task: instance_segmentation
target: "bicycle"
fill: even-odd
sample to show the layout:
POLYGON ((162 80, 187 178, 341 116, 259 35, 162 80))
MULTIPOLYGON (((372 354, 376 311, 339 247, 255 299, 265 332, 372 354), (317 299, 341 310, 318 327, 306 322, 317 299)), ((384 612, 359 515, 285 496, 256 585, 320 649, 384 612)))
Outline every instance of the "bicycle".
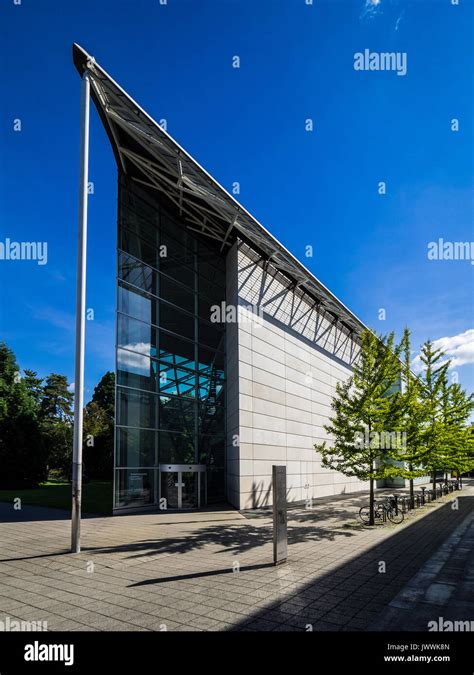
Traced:
MULTIPOLYGON (((383 521, 387 518, 394 524, 400 524, 404 521, 404 516, 401 509, 395 507, 395 500, 390 500, 382 502, 374 500, 374 522, 378 520, 383 521)), ((370 506, 362 506, 359 511, 359 517, 363 524, 369 524, 370 520, 370 506)))

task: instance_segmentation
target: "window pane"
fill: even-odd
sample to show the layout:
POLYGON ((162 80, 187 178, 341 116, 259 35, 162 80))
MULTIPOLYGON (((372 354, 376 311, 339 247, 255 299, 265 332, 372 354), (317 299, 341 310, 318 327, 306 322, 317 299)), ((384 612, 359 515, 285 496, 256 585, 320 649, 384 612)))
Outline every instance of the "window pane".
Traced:
POLYGON ((137 321, 121 314, 118 314, 118 333, 117 337, 119 346, 143 355, 151 356, 155 356, 157 353, 156 345, 158 330, 140 321, 137 321))
POLYGON ((135 289, 123 286, 119 286, 118 295, 118 311, 150 324, 151 323, 158 324, 157 315, 158 304, 156 300, 135 289))
POLYGON ((215 266, 214 262, 217 257, 216 254, 207 254, 206 258, 199 257, 198 262, 198 272, 200 277, 199 284, 205 280, 211 281, 216 287, 221 288, 225 287, 225 277, 223 271, 219 269, 215 266))
POLYGON ((199 445, 199 459, 200 463, 222 467, 224 464, 225 440, 223 435, 219 436, 200 436, 198 441, 199 445))
POLYGON ((215 370, 224 371, 224 356, 223 352, 211 350, 200 346, 198 351, 199 357, 199 370, 202 371, 208 370, 209 368, 213 368, 215 370))
POLYGON ((208 503, 214 503, 222 501, 224 498, 224 470, 222 467, 210 466, 207 469, 207 495, 208 503))
POLYGON ((196 374, 192 371, 188 371, 178 367, 169 366, 160 362, 160 373, 159 380, 160 392, 177 396, 184 396, 194 398, 196 393, 196 374))
POLYGON ((119 348, 117 351, 117 384, 134 388, 155 391, 157 384, 157 363, 153 361, 143 354, 131 352, 119 348))
POLYGON ((223 337, 224 333, 222 327, 218 328, 219 324, 208 324, 207 322, 199 320, 199 342, 214 349, 224 349, 224 344, 223 337))
POLYGON ((135 427, 141 427, 153 429, 158 429, 158 397, 154 394, 127 389, 117 388, 117 424, 122 426, 135 427))
POLYGON ((142 261, 148 265, 158 269, 160 257, 159 254, 159 249, 153 246, 141 239, 135 234, 133 232, 129 232, 126 228, 122 228, 121 231, 120 244, 120 248, 126 252, 142 261))
POLYGON ((159 356, 160 360, 168 364, 181 366, 190 369, 196 369, 195 354, 195 344, 179 338, 160 331, 159 342, 159 356))
POLYGON ((143 469, 116 470, 116 481, 115 486, 116 490, 115 507, 138 507, 148 505, 154 503, 154 485, 155 471, 143 469))
POLYGON ((160 396, 160 420, 159 425, 162 430, 184 431, 190 434, 194 434, 195 430, 196 404, 193 400, 189 400, 183 397, 175 398, 168 396, 160 396))
POLYGON ((196 463, 196 458, 194 439, 194 434, 178 433, 159 431, 159 457, 160 463, 196 463))
POLYGON ((205 318, 207 318, 206 301, 211 305, 218 305, 225 300, 225 286, 216 285, 215 280, 208 280, 203 278, 199 278, 198 286, 201 305, 200 311, 205 318))
POLYGON ((157 282, 158 272, 147 266, 125 253, 119 252, 119 277, 125 281, 152 294, 157 295, 157 282))
POLYGON ((192 340, 195 340, 195 321, 194 317, 183 312, 163 302, 160 302, 160 327, 164 329, 172 332, 192 340))
POLYGON ((195 312, 195 295, 184 287, 164 275, 160 275, 160 297, 169 302, 193 313, 195 312))
POLYGON ((208 404, 201 404, 199 407, 199 431, 203 434, 221 434, 225 428, 224 406, 213 402, 208 404))
POLYGON ((134 234, 144 240, 153 247, 158 247, 159 223, 159 216, 158 211, 151 206, 141 202, 140 204, 136 203, 132 206, 124 205, 122 213, 122 222, 124 226, 134 234))
POLYGON ((155 444, 157 441, 157 432, 149 430, 145 430, 117 427, 117 456, 118 466, 128 467, 138 467, 142 466, 149 467, 154 466, 155 462, 155 444))

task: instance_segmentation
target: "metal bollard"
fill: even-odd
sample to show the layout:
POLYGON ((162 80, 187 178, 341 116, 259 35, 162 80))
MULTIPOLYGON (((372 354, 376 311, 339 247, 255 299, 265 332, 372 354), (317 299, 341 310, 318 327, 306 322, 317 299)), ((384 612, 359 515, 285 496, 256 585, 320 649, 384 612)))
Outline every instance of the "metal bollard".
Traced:
POLYGON ((395 494, 393 497, 394 506, 395 510, 395 514, 398 515, 398 495, 395 494))
POLYGON ((273 560, 275 565, 285 563, 287 559, 287 514, 286 491, 286 466, 273 465, 272 469, 273 507, 273 560))

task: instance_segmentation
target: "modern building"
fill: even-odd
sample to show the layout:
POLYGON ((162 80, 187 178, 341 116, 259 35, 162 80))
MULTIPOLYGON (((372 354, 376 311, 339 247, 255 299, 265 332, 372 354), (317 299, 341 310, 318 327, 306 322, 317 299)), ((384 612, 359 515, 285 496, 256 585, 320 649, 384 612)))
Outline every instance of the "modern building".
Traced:
POLYGON ((363 323, 228 193, 78 45, 73 46, 74 63, 81 76, 87 71, 91 82, 91 95, 111 143, 118 167, 116 396, 116 432, 114 510, 158 507, 166 502, 167 508, 196 508, 224 500, 242 510, 271 504, 272 464, 286 465, 288 501, 293 502, 365 489, 365 484, 323 467, 313 445, 326 439, 323 427, 330 415, 330 404, 337 382, 346 379, 358 354, 363 323))

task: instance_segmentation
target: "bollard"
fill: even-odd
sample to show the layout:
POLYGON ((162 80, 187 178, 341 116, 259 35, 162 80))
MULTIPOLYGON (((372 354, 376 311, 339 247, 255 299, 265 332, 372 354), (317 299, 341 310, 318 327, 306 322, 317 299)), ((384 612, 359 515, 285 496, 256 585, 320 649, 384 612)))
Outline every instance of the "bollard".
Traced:
POLYGON ((421 487, 422 495, 421 499, 422 503, 422 505, 425 505, 425 493, 426 487, 421 487))
POLYGON ((286 492, 286 466, 282 466, 272 465, 272 472, 273 506, 273 560, 275 565, 284 563, 287 559, 287 515, 286 492))
POLYGON ((395 494, 393 497, 395 512, 396 515, 398 515, 398 495, 395 494))

